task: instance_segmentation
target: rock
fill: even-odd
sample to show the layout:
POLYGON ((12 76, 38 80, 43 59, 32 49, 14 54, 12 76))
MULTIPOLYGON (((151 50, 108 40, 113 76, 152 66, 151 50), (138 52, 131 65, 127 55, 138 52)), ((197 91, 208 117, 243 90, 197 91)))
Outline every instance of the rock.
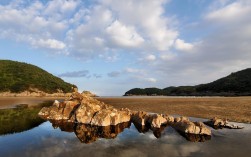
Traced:
POLYGON ((140 125, 146 125, 147 122, 149 118, 149 114, 147 112, 141 111, 134 111, 132 114, 131 118, 132 122, 137 124, 140 125))
POLYGON ((184 121, 188 121, 190 120, 186 117, 182 116, 183 117, 178 117, 174 118, 174 122, 180 122, 184 121))
POLYGON ((46 107, 42 108, 40 112, 39 113, 40 116, 46 119, 53 120, 66 120, 70 122, 75 122, 100 126, 104 126, 115 125, 126 122, 130 121, 131 117, 131 111, 128 109, 122 109, 118 110, 109 105, 103 103, 89 96, 90 95, 81 94, 77 92, 73 92, 71 96, 66 100, 64 102, 60 102, 56 100, 54 102, 52 106, 48 108, 46 107))
POLYGON ((84 95, 92 97, 97 97, 97 95, 92 93, 89 91, 84 91, 80 94, 83 95, 84 95))
POLYGON ((73 92, 69 98, 68 99, 68 100, 75 101, 79 103, 81 103, 83 99, 83 97, 80 93, 76 92, 73 92))
POLYGON ((235 124, 231 124, 226 120, 221 119, 219 118, 215 117, 213 118, 208 121, 204 122, 205 124, 215 129, 229 128, 230 129, 243 129, 244 127, 233 125, 235 124))
POLYGON ((174 117, 169 115, 164 115, 165 120, 166 118, 167 123, 173 123, 174 121, 174 117))
POLYGON ((162 115, 156 114, 151 114, 153 115, 149 115, 149 117, 147 121, 151 126, 153 128, 160 128, 161 126, 162 125, 167 124, 167 119, 161 114, 162 115))
POLYGON ((187 134, 191 134, 204 135, 211 135, 211 130, 204 125, 203 123, 199 122, 192 122, 190 121, 186 118, 184 118, 180 117, 179 119, 178 117, 172 125, 177 131, 187 134))

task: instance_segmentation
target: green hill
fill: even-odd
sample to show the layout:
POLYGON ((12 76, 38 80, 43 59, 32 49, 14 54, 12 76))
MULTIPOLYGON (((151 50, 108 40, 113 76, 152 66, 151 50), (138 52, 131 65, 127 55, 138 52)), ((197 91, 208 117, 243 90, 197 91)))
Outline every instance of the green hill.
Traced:
POLYGON ((153 88, 147 88, 143 89, 139 88, 135 88, 130 90, 125 93, 125 96, 136 95, 156 95, 177 96, 247 96, 251 95, 251 68, 249 68, 244 70, 233 73, 223 78, 217 80, 210 83, 197 85, 195 86, 186 86, 172 87, 168 87, 163 89, 153 88))
POLYGON ((76 86, 65 82, 61 79, 36 66, 30 64, 19 62, 7 60, 0 60, 0 92, 5 92, 9 91, 13 93, 18 93, 23 91, 27 91, 33 89, 37 89, 46 93, 54 93, 58 91, 58 90, 62 90, 65 93, 70 92, 72 91, 72 87, 76 87, 76 86))

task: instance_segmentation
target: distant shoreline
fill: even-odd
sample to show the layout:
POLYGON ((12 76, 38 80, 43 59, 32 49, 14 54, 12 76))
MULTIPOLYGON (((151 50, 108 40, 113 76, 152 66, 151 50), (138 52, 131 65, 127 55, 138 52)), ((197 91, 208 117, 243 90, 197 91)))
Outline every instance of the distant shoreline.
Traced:
POLYGON ((23 91, 25 92, 18 93, 4 92, 0 93, 0 97, 68 97, 72 94, 70 93, 51 93, 39 92, 35 92, 23 91))

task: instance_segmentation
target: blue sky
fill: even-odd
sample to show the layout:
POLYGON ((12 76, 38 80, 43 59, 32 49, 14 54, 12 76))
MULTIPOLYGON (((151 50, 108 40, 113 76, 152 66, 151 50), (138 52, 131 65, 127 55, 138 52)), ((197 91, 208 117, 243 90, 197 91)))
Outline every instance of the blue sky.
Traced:
POLYGON ((89 90, 101 96, 113 96, 122 95, 128 90, 135 87, 153 87, 164 88, 169 86, 192 85, 206 83, 227 75, 232 72, 251 67, 251 1, 247 0, 139 0, 88 0, 84 1, 76 0, 31 1, 17 0, 0 0, 0 59, 9 59, 34 64, 61 78, 78 86, 80 91, 89 90))

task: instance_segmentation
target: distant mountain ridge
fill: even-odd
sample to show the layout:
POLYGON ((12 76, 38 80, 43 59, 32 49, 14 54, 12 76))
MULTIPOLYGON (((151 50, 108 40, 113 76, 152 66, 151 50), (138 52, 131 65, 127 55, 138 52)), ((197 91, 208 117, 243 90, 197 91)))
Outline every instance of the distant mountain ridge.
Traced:
POLYGON ((173 87, 169 87, 162 89, 155 88, 155 87, 151 88, 147 88, 143 89, 139 88, 135 88, 128 91, 123 95, 125 96, 140 95, 155 95, 176 96, 250 96, 251 94, 251 68, 247 68, 247 69, 242 70, 231 74, 225 77, 219 79, 210 83, 197 85, 195 86, 185 86, 173 87))
POLYGON ((15 61, 7 60, 0 60, 0 92, 20 93, 26 91, 34 92, 55 93, 67 93, 72 92, 72 88, 77 86, 66 82, 59 78, 36 66, 29 64, 15 61))

